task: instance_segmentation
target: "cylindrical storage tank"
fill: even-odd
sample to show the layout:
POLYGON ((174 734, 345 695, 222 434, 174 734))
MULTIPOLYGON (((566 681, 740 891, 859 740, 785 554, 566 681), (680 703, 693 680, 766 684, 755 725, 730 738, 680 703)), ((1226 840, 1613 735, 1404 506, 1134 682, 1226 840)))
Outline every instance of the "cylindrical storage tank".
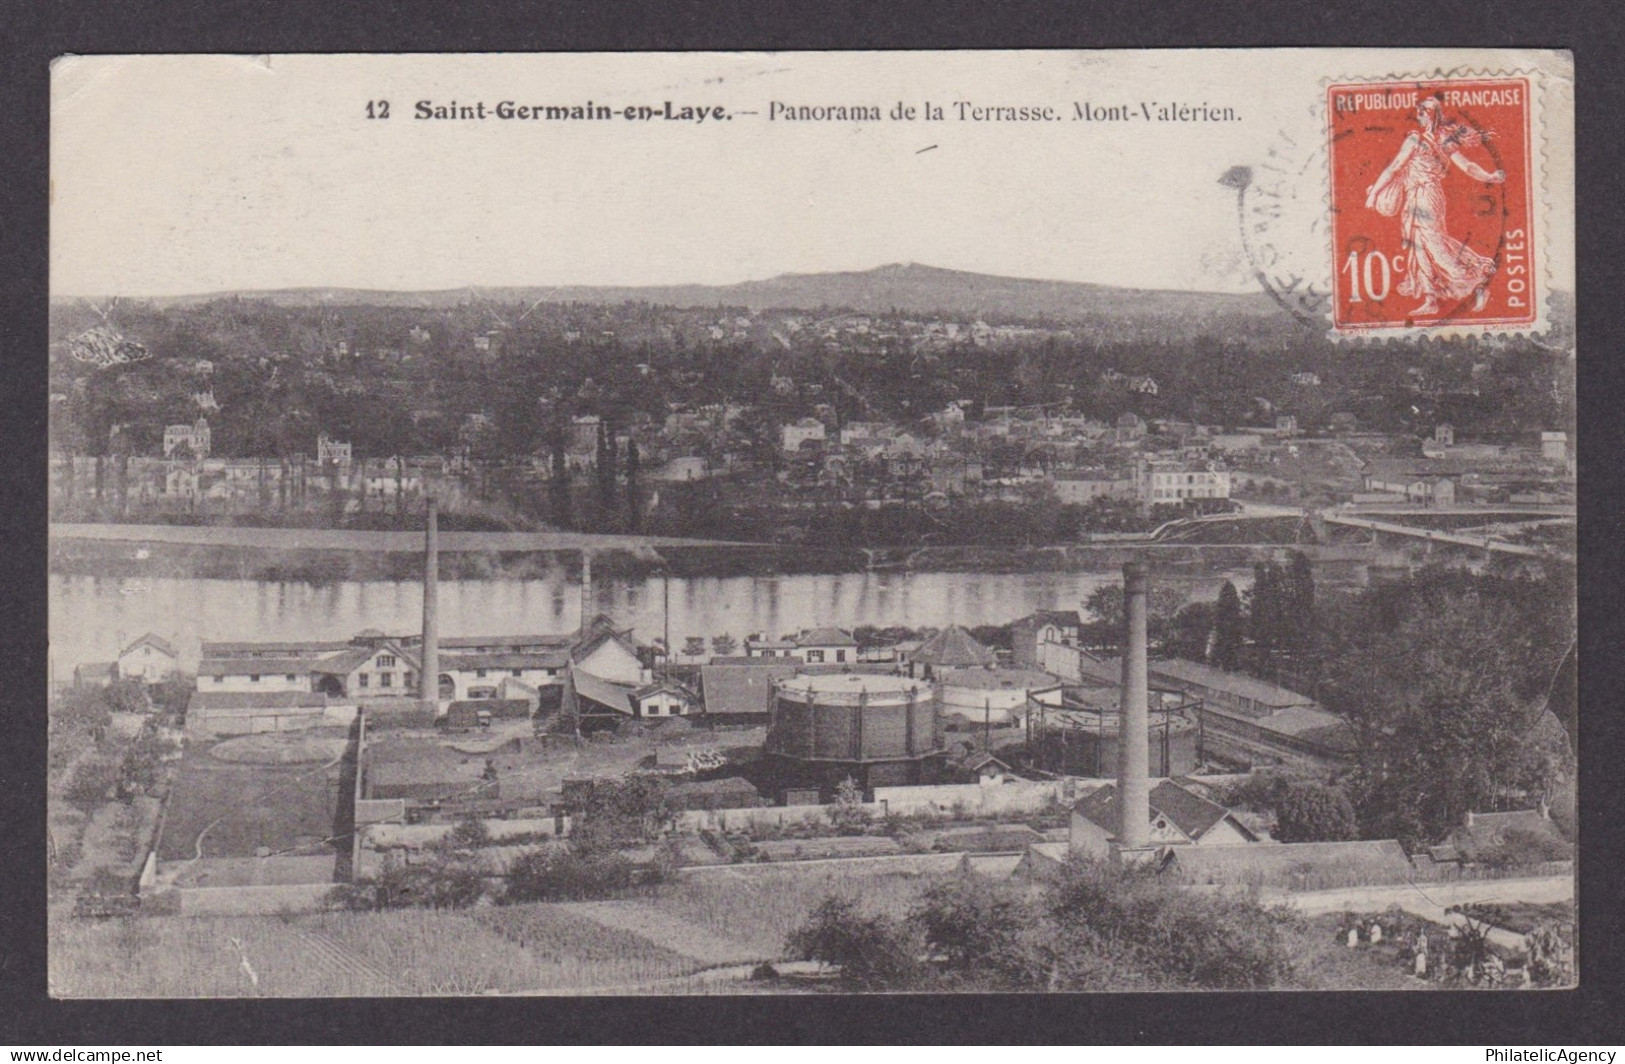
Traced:
POLYGON ((894 676, 862 674, 799 675, 776 682, 767 745, 768 753, 804 760, 859 762, 911 759, 939 752, 936 699, 932 687, 923 681, 894 676))
POLYGON ((950 726, 977 728, 983 726, 1002 727, 1020 724, 1026 717, 1028 695, 1038 695, 1039 699, 1055 706, 1060 706, 1060 681, 1042 671, 1018 669, 951 670, 941 675, 939 694, 943 719, 950 726))

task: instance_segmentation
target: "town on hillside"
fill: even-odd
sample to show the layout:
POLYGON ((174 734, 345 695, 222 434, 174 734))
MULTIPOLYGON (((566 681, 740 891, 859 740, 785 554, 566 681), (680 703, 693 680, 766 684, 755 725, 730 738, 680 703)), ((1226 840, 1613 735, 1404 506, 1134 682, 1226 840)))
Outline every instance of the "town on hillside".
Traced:
POLYGON ((1468 528, 1523 545, 1571 549, 1574 494, 1573 363, 1520 338, 1472 338, 1370 351, 1350 360, 1323 338, 1256 327, 1227 334, 1222 312, 1203 331, 1146 338, 1074 321, 619 304, 467 302, 436 307, 305 305, 236 297, 174 304, 64 302, 52 309, 50 506, 53 521, 398 529, 420 527, 426 498, 435 497, 448 528, 604 532, 869 549, 957 544, 1052 546, 1155 533, 1171 521, 1208 516, 1440 510, 1437 529, 1468 528))

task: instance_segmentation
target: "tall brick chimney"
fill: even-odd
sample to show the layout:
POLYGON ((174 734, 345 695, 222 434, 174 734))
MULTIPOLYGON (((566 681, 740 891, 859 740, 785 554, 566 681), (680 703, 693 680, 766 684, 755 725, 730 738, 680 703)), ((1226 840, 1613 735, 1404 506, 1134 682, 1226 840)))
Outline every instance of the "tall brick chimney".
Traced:
POLYGON ((422 636, 420 680, 420 700, 438 713, 438 627, 437 612, 438 590, 438 538, 436 501, 432 497, 427 500, 422 636))
POLYGON ((1149 845, 1149 788, 1147 621, 1147 578, 1144 565, 1137 561, 1124 564, 1124 603, 1125 631, 1121 679, 1121 698, 1119 711, 1118 845, 1122 849, 1139 849, 1149 845))

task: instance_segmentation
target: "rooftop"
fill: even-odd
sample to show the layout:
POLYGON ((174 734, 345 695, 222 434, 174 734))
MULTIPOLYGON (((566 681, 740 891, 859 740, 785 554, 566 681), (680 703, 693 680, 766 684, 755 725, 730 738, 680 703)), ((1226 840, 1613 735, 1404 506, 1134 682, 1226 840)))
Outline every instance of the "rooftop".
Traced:
POLYGON ((709 715, 746 714, 764 714, 769 712, 773 681, 794 676, 798 670, 795 663, 773 663, 773 659, 754 659, 752 664, 713 664, 701 667, 700 672, 705 711, 709 715))
POLYGON ((939 667, 960 668, 994 665, 997 659, 994 652, 978 641, 963 627, 954 625, 931 637, 916 651, 910 655, 910 661, 939 667))
POLYGON ((1293 706, 1314 706, 1313 699, 1280 686, 1245 675, 1182 659, 1175 658, 1149 662, 1149 671, 1155 677, 1182 683, 1195 684, 1251 700, 1271 709, 1282 709, 1293 706))
POLYGON ((316 669, 325 659, 312 656, 304 657, 256 657, 204 658, 199 662, 198 675, 230 675, 234 676, 288 673, 308 673, 316 669))
POLYGON ((848 633, 835 627, 822 627, 804 631, 795 638, 794 643, 798 646, 857 646, 856 640, 848 633))
POLYGON ((144 645, 149 645, 167 655, 171 657, 177 656, 177 652, 172 644, 155 634, 148 632, 139 637, 127 646, 121 653, 121 657, 144 645))
POLYGON ((201 655, 205 659, 262 656, 276 657, 319 656, 345 650, 354 645, 348 641, 249 642, 206 642, 202 642, 201 655))
POLYGON ((1407 883, 1414 873, 1406 853, 1395 839, 1337 842, 1275 843, 1223 846, 1185 846, 1174 848, 1168 871, 1180 879, 1197 884, 1299 887, 1313 889, 1321 878, 1340 884, 1355 881, 1368 885, 1407 883))
MULTIPOLYGON (((1230 813, 1227 808, 1171 781, 1165 779, 1158 782, 1150 791, 1150 811, 1153 819, 1159 815, 1164 816, 1182 832, 1193 840, 1198 840, 1230 813)), ((1106 784, 1092 792, 1078 803, 1075 812, 1111 833, 1117 831, 1117 788, 1115 784, 1106 784)))
POLYGON ((632 713, 630 697, 635 689, 633 686, 615 683, 579 670, 572 670, 570 674, 576 695, 581 698, 628 715, 632 713))
POLYGON ((941 677, 943 686, 979 690, 1036 690, 1061 686, 1061 681, 1048 673, 1029 669, 979 669, 972 668, 955 670, 941 677))
POLYGON ((569 650, 562 647, 555 650, 540 652, 504 652, 442 654, 439 663, 441 669, 467 670, 485 668, 512 669, 562 668, 569 663, 569 650))

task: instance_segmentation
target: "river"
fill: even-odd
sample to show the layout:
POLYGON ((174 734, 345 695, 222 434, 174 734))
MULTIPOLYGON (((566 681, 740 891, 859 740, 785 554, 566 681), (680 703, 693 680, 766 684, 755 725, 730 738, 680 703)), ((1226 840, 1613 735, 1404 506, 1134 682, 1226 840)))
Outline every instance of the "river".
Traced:
MULTIPOLYGON (((201 640, 236 641, 344 640, 369 627, 394 633, 418 630, 421 622, 422 588, 417 582, 357 581, 324 584, 206 579, 134 579, 51 574, 49 624, 52 664, 57 680, 69 679, 74 665, 112 659, 123 644, 150 630, 175 644, 188 671, 197 665, 201 640)), ((670 579, 669 632, 679 648, 688 636, 783 634, 814 626, 902 625, 915 628, 1006 623, 1040 609, 1077 609, 1096 588, 1119 579, 1114 573, 995 574, 897 571, 836 574, 670 579)), ((440 625, 443 635, 553 634, 577 630, 580 622, 580 583, 562 570, 547 579, 441 581, 440 625)), ((605 612, 646 640, 658 638, 663 630, 662 580, 595 581, 594 612, 605 612)), ((1226 577, 1243 587, 1252 574, 1238 571, 1169 578, 1192 598, 1213 599, 1226 577)))

